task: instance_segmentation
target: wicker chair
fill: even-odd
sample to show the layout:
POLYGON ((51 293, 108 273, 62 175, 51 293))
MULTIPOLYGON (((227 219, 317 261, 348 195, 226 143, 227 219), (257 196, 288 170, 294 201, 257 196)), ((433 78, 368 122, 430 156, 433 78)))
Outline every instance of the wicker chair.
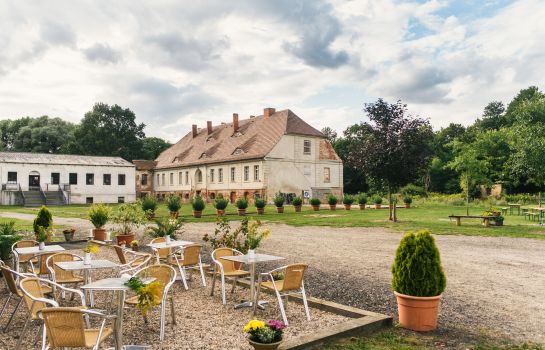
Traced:
POLYGON ((24 248, 37 246, 39 243, 34 240, 21 240, 14 243, 11 248, 12 253, 14 257, 15 262, 16 270, 18 265, 24 264, 27 268, 31 262, 35 264, 39 262, 33 254, 18 254, 15 249, 18 248, 24 248))
MULTIPOLYGON (((155 256, 156 258, 156 263, 159 264, 162 262, 169 263, 171 258, 171 254, 172 254, 171 248, 152 248, 155 256)), ((158 237, 153 239, 150 243, 152 244, 157 243, 162 243, 166 242, 166 238, 164 237, 158 237)))
POLYGON ((59 262, 74 261, 83 261, 83 258, 75 254, 62 252, 64 253, 59 253, 53 254, 47 257, 45 266, 47 266, 50 277, 50 279, 58 284, 63 285, 71 285, 78 286, 76 285, 86 282, 82 276, 76 274, 75 271, 67 271, 60 268, 55 263, 59 262))
MULTIPOLYGON (((176 279, 176 272, 174 268, 168 265, 162 264, 157 264, 144 267, 135 273, 133 276, 137 276, 141 278, 149 277, 153 278, 157 281, 161 282, 163 290, 162 292, 160 324, 160 340, 164 341, 165 329, 166 303, 172 286, 176 279)), ((172 325, 176 324, 174 304, 173 291, 170 294, 172 325)), ((138 297, 136 296, 125 299, 125 303, 130 306, 136 306, 138 302, 138 297)))
POLYGON ((126 251, 128 260, 125 264, 118 266, 120 275, 127 274, 131 275, 146 266, 152 259, 152 255, 145 253, 126 251))
POLYGON ((243 255, 242 253, 234 249, 228 248, 218 248, 212 252, 211 256, 214 263, 214 268, 212 281, 211 296, 213 296, 214 292, 217 271, 219 269, 221 280, 222 301, 225 306, 226 302, 225 283, 225 278, 233 278, 233 283, 231 293, 233 293, 235 289, 238 278, 247 277, 250 273, 247 271, 238 269, 233 261, 221 259, 223 257, 228 256, 243 255))
MULTIPOLYGON (((258 286, 256 300, 259 300, 259 294, 262 287, 274 291, 276 295, 284 323, 288 326, 288 322, 285 309, 287 306, 288 300, 288 296, 294 294, 301 294, 307 319, 310 321, 310 315, 304 285, 304 275, 308 265, 304 264, 293 264, 284 266, 265 273, 260 273, 258 280, 258 286), (276 272, 280 272, 284 271, 284 279, 275 281, 273 275, 276 272), (271 279, 270 281, 262 282, 263 277, 271 279), (282 300, 283 295, 285 298, 285 306, 282 300)), ((256 309, 254 305, 254 313, 256 309)))
POLYGON ((83 310, 79 308, 67 307, 50 307, 39 311, 38 315, 43 319, 45 325, 42 337, 42 350, 50 348, 91 348, 94 350, 98 350, 101 343, 109 336, 113 333, 113 329, 105 326, 107 320, 115 318, 115 316, 108 316, 96 311, 88 310, 83 310), (99 328, 90 329, 85 327, 84 320, 90 316, 100 318, 102 321, 99 328))
POLYGON ((40 277, 49 278, 50 272, 47 266, 47 258, 56 253, 38 253, 34 254, 29 262, 32 274, 40 277))
POLYGON ((121 264, 123 265, 127 264, 127 257, 126 257, 124 252, 124 248, 118 245, 114 245, 113 247, 121 264))
POLYGON ((198 269, 200 272, 203 286, 206 287, 206 283, 203 265, 201 258, 202 245, 198 244, 193 244, 184 247, 172 254, 173 259, 169 259, 171 260, 170 264, 177 266, 181 275, 182 282, 186 290, 188 290, 188 287, 185 273, 185 269, 198 269))

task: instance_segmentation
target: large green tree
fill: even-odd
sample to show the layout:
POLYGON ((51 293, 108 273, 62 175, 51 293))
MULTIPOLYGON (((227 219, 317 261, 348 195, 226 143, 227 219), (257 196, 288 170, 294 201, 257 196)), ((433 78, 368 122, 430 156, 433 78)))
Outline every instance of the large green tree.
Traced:
POLYGON ((141 159, 150 160, 154 160, 165 150, 169 148, 172 144, 160 138, 154 137, 145 137, 142 142, 142 152, 140 156, 141 159))

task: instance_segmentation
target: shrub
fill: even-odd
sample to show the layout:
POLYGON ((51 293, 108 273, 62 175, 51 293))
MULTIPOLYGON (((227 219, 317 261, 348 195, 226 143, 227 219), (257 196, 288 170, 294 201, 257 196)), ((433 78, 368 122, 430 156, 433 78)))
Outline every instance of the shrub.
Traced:
POLYGON ((168 208, 170 212, 178 212, 181 207, 181 198, 177 195, 173 195, 175 194, 168 196, 165 201, 168 208))
POLYGON ((200 195, 197 195, 191 202, 192 207, 194 211, 203 211, 206 205, 204 201, 200 195))
POLYGON ((243 210, 247 209, 248 205, 248 201, 247 200, 243 198, 240 198, 236 200, 235 204, 237 208, 238 209, 243 210))
POLYGON ((111 208, 103 204, 93 204, 88 211, 88 215, 91 222, 96 229, 99 229, 106 225, 110 218, 111 214, 111 208))
POLYGON ((158 227, 149 227, 147 232, 153 238, 169 236, 173 239, 176 239, 177 233, 182 229, 183 223, 183 219, 179 218, 178 219, 168 218, 158 220, 154 220, 158 227))
POLYGON ((401 188, 400 191, 401 194, 404 195, 414 196, 427 197, 427 193, 423 187, 412 184, 407 184, 407 185, 401 188))
POLYGON ((217 210, 225 210, 228 205, 228 200, 225 199, 221 193, 215 198, 214 205, 217 210))
POLYGON ((136 203, 125 203, 118 206, 111 216, 112 221, 120 226, 120 234, 125 235, 131 234, 132 230, 137 228, 142 225, 146 222, 145 214, 141 207, 136 203))
POLYGON ((48 237, 48 233, 46 229, 44 227, 40 226, 38 226, 38 231, 36 235, 36 241, 41 242, 39 243, 46 242, 48 237))
POLYGON ((297 197, 293 198, 292 202, 293 206, 301 206, 303 201, 301 197, 299 196, 295 196, 297 197))
POLYGON ((39 227, 42 227, 47 230, 48 229, 52 227, 53 223, 52 219, 52 215, 48 208, 46 206, 42 206, 39 210, 35 219, 34 218, 33 226, 34 232, 37 234, 39 231, 39 227))
POLYGON ((141 204, 142 210, 146 212, 150 211, 153 213, 155 212, 158 206, 158 202, 155 196, 152 196, 148 194, 143 199, 142 197, 141 204))
POLYGON ((367 204, 368 199, 365 193, 360 193, 357 198, 358 204, 363 205, 367 204))
POLYGON ((281 192, 277 192, 274 197, 273 201, 276 207, 283 207, 285 202, 285 196, 281 192))
POLYGON ((439 249, 438 251, 433 237, 428 230, 420 230, 416 235, 411 232, 407 233, 402 239, 397 250, 392 270, 392 287, 396 292, 407 295, 421 297, 428 297, 441 295, 446 286, 446 278, 441 265, 439 249))
POLYGON ((411 204, 412 202, 412 197, 408 195, 405 195, 403 199, 403 202, 406 204, 411 204))
POLYGON ((261 221, 249 222, 248 218, 243 218, 240 225, 236 229, 232 229, 228 220, 224 217, 218 217, 216 221, 216 227, 213 235, 205 234, 202 238, 204 242, 209 242, 213 250, 222 247, 226 247, 235 249, 245 254, 247 253, 249 249, 255 249, 259 246, 260 242, 270 234, 270 230, 261 230, 261 221))
POLYGON ((383 199, 382 198, 382 197, 378 195, 374 195, 372 199, 374 204, 378 204, 376 205, 382 204, 383 199))
POLYGON ((310 200, 310 204, 313 206, 319 206, 321 204, 321 200, 318 198, 311 198, 310 200))
POLYGON ((345 195, 343 198, 343 204, 348 205, 352 205, 354 202, 354 197, 349 195, 345 195))
POLYGON ((254 203, 256 208, 262 209, 263 208, 266 206, 266 203, 264 199, 260 198, 256 198, 254 203))
POLYGON ((327 198, 328 204, 331 205, 336 205, 338 201, 337 197, 333 196, 335 195, 330 194, 327 198))
POLYGON ((0 223, 0 259, 4 261, 8 260, 11 256, 11 247, 15 242, 19 241, 22 237, 19 233, 15 228, 15 221, 11 221, 5 222, 0 223))

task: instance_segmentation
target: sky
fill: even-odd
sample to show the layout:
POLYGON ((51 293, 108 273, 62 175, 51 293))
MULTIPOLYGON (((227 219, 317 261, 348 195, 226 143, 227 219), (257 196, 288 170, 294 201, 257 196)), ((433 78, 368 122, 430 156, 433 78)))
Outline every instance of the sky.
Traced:
POLYGON ((77 122, 98 102, 116 104, 134 111, 138 121, 146 124, 146 135, 176 141, 190 130, 192 123, 205 128, 207 119, 216 124, 230 121, 234 112, 242 118, 263 113, 263 108, 290 109, 318 129, 329 126, 341 133, 349 125, 367 120, 362 108, 380 97, 392 103, 399 99, 406 103, 411 114, 429 119, 436 130, 453 122, 468 125, 481 115, 485 105, 494 99, 508 103, 519 90, 534 84, 544 89, 545 71, 545 0, 439 0, 423 1, 359 0, 235 0, 165 1, 118 0, 44 1, 0 0, 0 119, 47 115, 77 122))

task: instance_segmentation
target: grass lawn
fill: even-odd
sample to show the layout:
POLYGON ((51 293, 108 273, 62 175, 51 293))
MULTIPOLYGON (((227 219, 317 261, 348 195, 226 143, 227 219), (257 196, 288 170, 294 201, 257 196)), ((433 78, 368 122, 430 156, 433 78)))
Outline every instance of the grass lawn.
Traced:
MULTIPOLYGON (((323 206, 319 212, 314 212, 310 206, 304 206, 301 213, 295 213, 292 206, 286 206, 284 214, 278 214, 273 206, 267 206, 266 210, 264 215, 257 215, 255 207, 249 207, 247 211, 248 216, 254 219, 297 226, 367 227, 384 227, 402 231, 417 230, 425 228, 436 234, 452 234, 490 236, 506 236, 545 239, 545 226, 539 226, 537 222, 526 221, 523 216, 513 215, 506 215, 503 227, 483 227, 478 219, 472 219, 462 220, 462 226, 457 227, 454 222, 449 220, 448 216, 452 214, 465 215, 465 207, 451 204, 416 202, 411 209, 398 209, 398 217, 399 221, 395 223, 388 221, 388 209, 377 210, 373 209, 359 210, 356 206, 347 212, 340 204, 334 212, 323 206)), ((89 208, 89 205, 70 205, 64 206, 50 207, 54 217, 73 217, 85 219, 89 208)), ((214 222, 216 218, 215 208, 209 203, 204 211, 202 219, 196 219, 191 216, 192 210, 190 204, 183 204, 181 212, 182 217, 188 222, 214 222)), ((12 212, 36 214, 39 208, 32 208, 9 206, 0 206, 0 212, 12 212)), ((239 220, 240 216, 236 215, 236 208, 230 204, 225 212, 230 220, 239 220)), ((470 215, 480 215, 487 207, 474 205, 470 209, 470 215)), ((157 213, 157 217, 164 217, 169 214, 165 205, 160 205, 157 213)))
POLYGON ((24 220, 11 218, 0 218, 0 223, 5 223, 13 221, 15 222, 15 226, 17 230, 32 231, 33 229, 33 222, 28 220, 24 220))

